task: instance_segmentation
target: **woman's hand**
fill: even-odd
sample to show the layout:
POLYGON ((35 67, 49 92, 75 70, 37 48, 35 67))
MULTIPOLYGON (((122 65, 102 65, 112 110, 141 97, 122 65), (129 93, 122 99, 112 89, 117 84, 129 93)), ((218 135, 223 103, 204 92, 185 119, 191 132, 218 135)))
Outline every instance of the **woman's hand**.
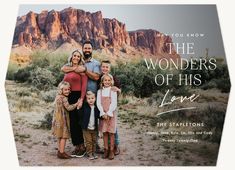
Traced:
POLYGON ((78 73, 82 73, 85 72, 86 69, 85 66, 79 65, 77 66, 76 67, 74 71, 74 72, 78 73))

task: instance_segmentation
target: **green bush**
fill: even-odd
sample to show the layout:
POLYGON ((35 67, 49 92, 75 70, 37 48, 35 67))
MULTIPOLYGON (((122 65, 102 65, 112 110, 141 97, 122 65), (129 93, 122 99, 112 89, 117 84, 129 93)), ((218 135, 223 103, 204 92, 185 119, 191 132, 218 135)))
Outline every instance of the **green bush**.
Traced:
POLYGON ((209 140, 216 143, 220 143, 224 123, 225 115, 225 110, 218 109, 216 106, 212 107, 208 106, 207 108, 200 112, 202 113, 197 117, 197 119, 206 123, 206 129, 212 131, 213 133, 213 135, 207 140, 209 140))
POLYGON ((39 129, 40 128, 49 130, 50 128, 51 130, 52 124, 53 114, 53 110, 52 112, 48 113, 45 114, 43 120, 40 121, 39 129))
POLYGON ((189 94, 188 89, 186 86, 179 86, 178 79, 178 72, 176 69, 173 74, 174 74, 173 79, 169 84, 169 85, 164 84, 160 86, 161 85, 157 85, 155 81, 155 76, 158 74, 162 74, 165 78, 167 73, 169 75, 168 71, 164 71, 157 67, 156 68, 155 70, 148 70, 145 64, 142 60, 142 62, 135 64, 133 64, 135 63, 123 65, 125 64, 118 64, 117 66, 112 68, 111 74, 115 75, 120 81, 123 94, 132 94, 136 96, 137 97, 149 97, 154 93, 159 92, 157 91, 165 92, 169 89, 173 89, 173 93, 176 94, 189 94))
POLYGON ((231 86, 229 78, 223 78, 215 80, 217 85, 217 88, 221 90, 221 92, 226 93, 230 92, 230 90, 231 86))
POLYGON ((31 92, 27 89, 23 88, 25 89, 19 88, 21 89, 16 89, 16 94, 21 97, 26 96, 31 96, 31 92))
POLYGON ((155 102, 160 103, 162 99, 164 96, 164 94, 159 91, 157 92, 152 94, 147 100, 147 101, 150 106, 154 104, 155 102))
POLYGON ((201 88, 204 90, 215 88, 217 88, 217 84, 213 78, 212 80, 202 85, 201 88))
POLYGON ((45 68, 36 67, 36 68, 31 71, 30 74, 29 80, 28 80, 32 85, 36 87, 40 90, 44 90, 44 91, 52 89, 56 84, 56 80, 55 78, 49 70, 45 68))
POLYGON ((19 70, 19 66, 17 64, 10 62, 9 63, 7 72, 6 77, 7 80, 14 80, 14 74, 19 70))
POLYGON ((112 69, 111 74, 115 75, 119 79, 121 83, 122 91, 125 94, 133 94, 138 97, 147 97, 151 95, 153 91, 157 90, 157 86, 154 81, 155 71, 151 71, 147 70, 146 66, 145 66, 144 62, 139 62, 141 63, 134 64, 130 64, 126 65, 122 64, 117 64, 119 65, 113 68, 112 69))
POLYGON ((13 79, 17 82, 26 82, 33 85, 34 86, 40 90, 48 90, 52 88, 58 84, 63 79, 64 73, 61 72, 61 68, 67 61, 68 54, 53 54, 43 51, 36 51, 31 55, 32 60, 31 64, 25 67, 20 69, 13 73, 13 76, 11 76, 10 71, 8 77, 13 77, 13 79))
MULTIPOLYGON (((203 69, 201 70, 193 70, 189 68, 185 70, 182 71, 183 74, 192 74, 190 75, 200 74, 202 83, 201 82, 200 88, 204 89, 205 90, 212 88, 217 88, 221 90, 221 92, 226 92, 227 94, 230 90, 231 85, 230 82, 228 68, 226 63, 223 63, 223 61, 219 61, 217 58, 218 61, 216 69, 214 70, 207 69, 203 67, 203 69)), ((197 63, 199 67, 199 62, 197 62, 197 63)), ((208 62, 206 65, 208 66, 208 62)), ((196 87, 198 86, 193 86, 196 87)))
POLYGON ((129 100, 125 98, 124 98, 120 100, 119 103, 121 105, 123 105, 128 104, 129 100))
POLYGON ((41 91, 40 95, 43 100, 48 103, 50 102, 54 102, 56 96, 57 90, 50 90, 48 91, 41 91))
POLYGON ((14 80, 17 82, 24 83, 22 82, 27 82, 30 76, 30 71, 34 68, 29 66, 24 68, 19 69, 15 74, 14 72, 14 80))

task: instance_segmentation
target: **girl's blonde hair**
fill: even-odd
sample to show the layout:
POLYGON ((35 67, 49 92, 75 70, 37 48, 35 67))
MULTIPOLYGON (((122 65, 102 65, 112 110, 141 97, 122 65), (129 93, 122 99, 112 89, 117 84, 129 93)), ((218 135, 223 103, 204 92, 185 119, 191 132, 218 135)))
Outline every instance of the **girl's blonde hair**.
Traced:
POLYGON ((76 52, 79 53, 80 57, 80 61, 79 61, 78 65, 84 65, 85 63, 84 59, 83 58, 82 52, 79 50, 77 49, 73 51, 70 55, 68 59, 68 63, 71 67, 72 65, 72 58, 75 52, 76 54, 76 52))
POLYGON ((105 76, 107 76, 111 78, 111 86, 115 85, 114 84, 113 76, 110 74, 105 74, 101 77, 100 88, 103 88, 103 81, 105 76))
POLYGON ((58 86, 57 93, 58 95, 62 95, 63 89, 64 87, 69 86, 70 88, 70 84, 68 82, 64 81, 63 81, 61 82, 60 82, 58 86))

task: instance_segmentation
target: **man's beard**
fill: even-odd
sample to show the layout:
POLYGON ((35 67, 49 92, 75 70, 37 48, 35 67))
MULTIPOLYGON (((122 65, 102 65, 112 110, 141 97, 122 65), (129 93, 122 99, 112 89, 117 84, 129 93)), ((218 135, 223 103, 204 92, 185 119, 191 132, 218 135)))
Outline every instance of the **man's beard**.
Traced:
POLYGON ((83 52, 84 58, 86 59, 90 59, 88 58, 92 57, 92 53, 90 52, 85 52, 87 53, 83 52))

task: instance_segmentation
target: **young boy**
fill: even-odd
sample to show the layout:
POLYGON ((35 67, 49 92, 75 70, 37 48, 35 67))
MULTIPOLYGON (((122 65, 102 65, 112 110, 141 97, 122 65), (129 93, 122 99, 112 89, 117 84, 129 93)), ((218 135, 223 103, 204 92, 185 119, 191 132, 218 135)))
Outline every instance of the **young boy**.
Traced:
MULTIPOLYGON (((110 74, 111 68, 111 62, 108 60, 103 60, 101 63, 101 74, 100 79, 105 73, 106 74, 110 74)), ((118 77, 116 77, 112 75, 113 77, 114 82, 114 86, 111 89, 119 94, 121 93, 120 82, 117 78, 118 77)), ((115 138, 114 153, 116 155, 120 154, 119 143, 119 139, 118 132, 116 129, 115 138)), ((100 84, 100 80, 99 78, 98 83, 99 83, 98 85, 100 84)))
MULTIPOLYGON (((106 74, 110 74, 111 68, 111 64, 109 60, 103 60, 101 63, 101 74, 100 79, 105 73, 106 74)), ((114 87, 112 87, 112 90, 118 92, 116 93, 121 93, 120 85, 120 81, 113 75, 112 74, 114 81, 114 87)), ((98 82, 100 85, 100 80, 99 78, 98 82)))
POLYGON ((86 155, 88 159, 93 160, 98 158, 98 157, 95 153, 96 149, 96 145, 98 128, 98 119, 100 116, 100 112, 95 104, 96 98, 95 94, 91 91, 87 91, 86 96, 86 101, 87 101, 83 106, 81 110, 80 108, 82 115, 82 124, 83 134, 85 142, 86 148, 86 155))

